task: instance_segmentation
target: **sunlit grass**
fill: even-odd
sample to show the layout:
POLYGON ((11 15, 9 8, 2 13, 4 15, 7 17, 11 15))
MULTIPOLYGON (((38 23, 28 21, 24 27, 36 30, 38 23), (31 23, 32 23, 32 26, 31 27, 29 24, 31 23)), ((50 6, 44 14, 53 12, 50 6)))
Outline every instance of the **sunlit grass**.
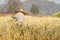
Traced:
POLYGON ((25 18, 23 22, 23 24, 18 26, 17 24, 16 26, 16 22, 14 18, 13 20, 10 16, 5 16, 7 17, 0 17, 0 40, 60 40, 60 18, 50 17, 37 17, 29 16, 25 16, 25 18))

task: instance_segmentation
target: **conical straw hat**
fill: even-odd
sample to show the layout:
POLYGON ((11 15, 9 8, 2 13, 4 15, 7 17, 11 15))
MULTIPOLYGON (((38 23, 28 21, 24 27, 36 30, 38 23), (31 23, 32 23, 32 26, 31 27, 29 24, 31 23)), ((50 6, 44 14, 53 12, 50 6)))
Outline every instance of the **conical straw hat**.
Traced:
POLYGON ((15 13, 20 12, 24 14, 24 15, 28 15, 29 14, 22 9, 15 11, 15 13))

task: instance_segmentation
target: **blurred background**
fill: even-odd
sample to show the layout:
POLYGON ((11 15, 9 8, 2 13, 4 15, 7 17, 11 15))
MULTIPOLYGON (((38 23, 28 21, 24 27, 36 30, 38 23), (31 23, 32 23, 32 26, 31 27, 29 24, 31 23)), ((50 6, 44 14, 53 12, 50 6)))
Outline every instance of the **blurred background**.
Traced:
POLYGON ((36 14, 41 15, 51 15, 55 13, 60 12, 60 0, 0 0, 0 13, 7 14, 11 13, 11 14, 15 12, 17 10, 23 9, 25 11, 30 14, 34 14, 38 15, 36 14))

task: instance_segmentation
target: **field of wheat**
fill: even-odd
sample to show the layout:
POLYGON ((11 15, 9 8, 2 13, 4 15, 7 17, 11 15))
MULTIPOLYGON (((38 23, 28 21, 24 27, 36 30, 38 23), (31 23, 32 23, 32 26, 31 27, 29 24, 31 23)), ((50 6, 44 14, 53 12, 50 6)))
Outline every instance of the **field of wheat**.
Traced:
POLYGON ((9 16, 2 17, 4 16, 0 17, 0 40, 60 40, 60 18, 50 17, 37 17, 29 16, 25 16, 23 23, 21 25, 17 25, 16 22, 17 21, 9 16))

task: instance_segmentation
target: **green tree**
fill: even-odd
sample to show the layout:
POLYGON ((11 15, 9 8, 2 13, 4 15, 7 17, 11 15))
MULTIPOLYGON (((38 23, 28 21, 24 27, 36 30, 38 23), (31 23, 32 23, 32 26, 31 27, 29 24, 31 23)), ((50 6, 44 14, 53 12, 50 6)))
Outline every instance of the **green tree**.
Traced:
POLYGON ((32 4, 32 6, 30 12, 35 13, 33 14, 38 14, 39 13, 39 9, 37 5, 36 4, 32 4))

